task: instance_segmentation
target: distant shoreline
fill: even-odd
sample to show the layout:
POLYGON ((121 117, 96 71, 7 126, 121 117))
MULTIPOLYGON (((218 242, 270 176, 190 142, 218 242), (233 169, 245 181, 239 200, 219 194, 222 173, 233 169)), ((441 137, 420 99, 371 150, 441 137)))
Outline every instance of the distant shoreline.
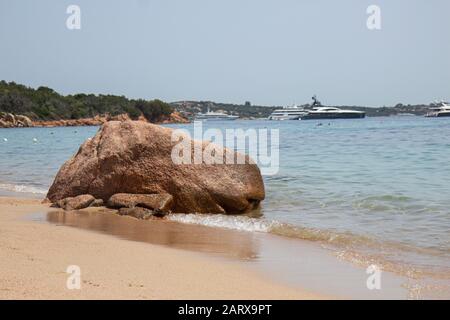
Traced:
MULTIPOLYGON (((142 120, 152 123, 162 124, 167 123, 187 123, 199 113, 203 113, 209 110, 213 112, 221 112, 247 120, 267 119, 273 111, 283 106, 270 106, 252 105, 250 101, 240 104, 225 103, 210 101, 200 101, 188 100, 172 102, 165 102, 157 100, 130 99, 124 96, 87 94, 81 93, 70 95, 62 95, 50 88, 41 86, 36 89, 12 82, 0 81, 0 128, 19 127, 48 127, 71 126, 97 126, 111 120, 119 120, 123 119, 142 120)), ((343 105, 339 106, 323 104, 326 106, 365 112, 367 117, 403 115, 425 115, 434 104, 419 104, 413 105, 400 103, 394 106, 372 107, 353 105, 343 105)), ((300 107, 310 106, 310 104, 304 104, 300 107)))
MULTIPOLYGON (((0 122, 0 129, 25 128, 44 128, 67 127, 79 127, 100 126, 109 121, 124 121, 131 120, 125 114, 113 117, 103 116, 98 116, 90 118, 74 119, 46 120, 31 121, 31 125, 5 125, 0 122)), ((151 122, 145 119, 138 119, 132 121, 142 121, 158 125, 167 124, 187 124, 192 122, 196 119, 188 119, 181 116, 176 116, 176 117, 156 122, 151 122)), ((399 114, 385 115, 369 115, 365 117, 369 118, 396 117, 424 117, 420 114, 400 113, 399 114)), ((263 117, 259 118, 243 117, 236 120, 255 121, 267 120, 268 119, 263 117)), ((179 114, 178 112, 174 112, 174 114, 179 114)), ((297 120, 288 120, 291 121, 299 121, 297 120)))
MULTIPOLYGON (((94 117, 77 119, 44 120, 32 120, 25 116, 9 113, 1 119, 0 117, 0 128, 12 128, 35 127, 43 127, 47 128, 58 127, 91 126, 100 126, 109 121, 124 121, 131 120, 127 114, 123 114, 116 116, 102 115, 98 115, 94 117), (4 119, 10 119, 8 121, 4 119), (23 120, 16 120, 21 119, 23 120)), ((177 112, 173 112, 168 118, 155 122, 151 122, 143 117, 139 117, 136 121, 142 121, 157 124, 189 123, 190 121, 182 116, 177 112)))
POLYGON ((130 99, 124 96, 86 94, 82 93, 71 95, 62 95, 50 88, 42 86, 36 89, 12 82, 0 81, 0 128, 45 126, 49 127, 62 126, 100 125, 111 120, 142 120, 152 123, 183 123, 189 121, 169 104, 160 100, 130 99))

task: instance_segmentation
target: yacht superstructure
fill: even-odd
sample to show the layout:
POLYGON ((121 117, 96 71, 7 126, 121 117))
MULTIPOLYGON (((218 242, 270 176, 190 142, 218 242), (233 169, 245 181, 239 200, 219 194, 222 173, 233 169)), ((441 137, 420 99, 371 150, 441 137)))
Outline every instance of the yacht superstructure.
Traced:
POLYGON ((440 105, 441 106, 435 107, 430 109, 430 112, 425 115, 427 117, 450 117, 450 105, 446 104, 448 103, 441 102, 440 105))
POLYGON ((239 118, 240 117, 235 115, 231 115, 221 112, 214 112, 210 111, 209 106, 208 109, 206 113, 199 113, 195 116, 195 120, 217 121, 231 120, 235 120, 239 118))
POLYGON ((365 118, 365 112, 353 110, 347 110, 334 107, 327 107, 322 105, 315 95, 312 97, 313 101, 310 111, 309 109, 307 114, 301 117, 301 120, 326 119, 344 119, 365 118))
POLYGON ((365 112, 353 110, 347 110, 334 107, 316 107, 311 110, 305 115, 301 119, 301 120, 324 119, 344 119, 365 118, 365 112))
POLYGON ((294 105, 292 106, 274 110, 268 118, 270 120, 298 120, 307 113, 307 112, 308 111, 301 107, 296 106, 298 105, 294 105))

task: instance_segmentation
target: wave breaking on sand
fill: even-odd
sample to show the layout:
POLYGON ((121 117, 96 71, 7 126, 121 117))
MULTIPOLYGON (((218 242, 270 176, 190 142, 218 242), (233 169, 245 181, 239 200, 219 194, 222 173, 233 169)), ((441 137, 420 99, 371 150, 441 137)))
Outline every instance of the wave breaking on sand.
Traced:
POLYGON ((0 183, 0 190, 3 190, 11 192, 22 193, 36 194, 45 195, 47 194, 47 190, 41 188, 30 186, 5 183, 0 183))

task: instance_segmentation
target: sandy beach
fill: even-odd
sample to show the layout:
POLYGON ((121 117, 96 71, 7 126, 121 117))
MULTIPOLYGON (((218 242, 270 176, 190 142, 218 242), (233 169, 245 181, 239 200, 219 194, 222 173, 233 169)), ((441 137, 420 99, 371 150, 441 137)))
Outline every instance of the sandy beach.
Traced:
POLYGON ((183 305, 178 316, 220 315, 213 305, 230 306, 221 316, 275 315, 301 313, 308 300, 450 300, 450 85, 450 50, 448 20, 450 1, 429 2, 414 0, 382 1, 378 3, 323 1, 235 1, 79 1, 1 1, 0 96, 0 300, 72 300, 138 300, 161 306, 164 314, 171 315, 166 305, 183 305), (263 314, 258 302, 262 306, 282 306, 263 314), (202 307, 190 309, 189 299, 202 307), (234 300, 253 300, 248 305, 234 300))
POLYGON ((1 197, 0 202, 0 299, 319 299, 324 297, 312 293, 283 285, 241 267, 236 263, 213 259, 209 259, 202 254, 145 243, 125 240, 110 236, 74 228, 30 220, 30 214, 47 212, 49 207, 40 203, 40 200, 1 197), (66 284, 69 274, 65 271, 70 264, 80 266, 82 284, 80 290, 68 290, 66 284))

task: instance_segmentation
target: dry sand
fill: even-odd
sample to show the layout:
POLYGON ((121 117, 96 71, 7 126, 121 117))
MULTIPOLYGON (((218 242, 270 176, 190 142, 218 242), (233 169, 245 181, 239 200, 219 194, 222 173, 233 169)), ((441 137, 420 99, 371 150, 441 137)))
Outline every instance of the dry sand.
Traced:
POLYGON ((0 198, 0 299, 317 299, 322 297, 294 288, 290 288, 275 282, 262 275, 254 273, 236 263, 212 259, 206 255, 152 244, 123 240, 116 237, 69 227, 33 221, 28 218, 29 214, 48 211, 48 206, 41 204, 39 200, 8 198, 0 198), (65 271, 69 265, 78 265, 81 269, 81 290, 67 290, 66 283, 69 275, 65 271))

